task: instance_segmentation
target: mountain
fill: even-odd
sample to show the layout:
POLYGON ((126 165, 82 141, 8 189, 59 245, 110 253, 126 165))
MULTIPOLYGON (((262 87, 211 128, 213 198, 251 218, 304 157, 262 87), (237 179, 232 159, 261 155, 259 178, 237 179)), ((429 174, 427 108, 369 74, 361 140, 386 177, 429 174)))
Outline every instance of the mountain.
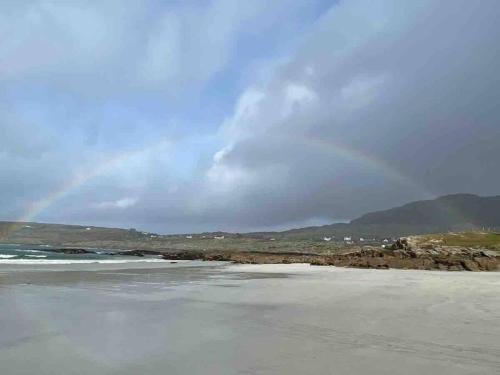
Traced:
POLYGON ((70 225, 10 222, 0 222, 0 242, 65 245, 122 248, 184 248, 189 243, 207 249, 212 241, 220 247, 222 243, 226 246, 247 247, 252 248, 254 242, 268 239, 289 241, 308 240, 319 241, 325 236, 334 236, 338 239, 348 235, 357 241, 360 237, 379 240, 388 237, 397 237, 415 234, 424 234, 487 228, 500 229, 500 196, 485 197, 469 194, 455 194, 443 196, 432 200, 415 201, 399 207, 368 213, 348 223, 339 223, 321 226, 301 228, 280 232, 267 232, 240 234, 216 232, 212 233, 201 233, 193 236, 179 235, 161 235, 129 229, 93 227, 70 225), (214 241, 214 237, 225 236, 225 242, 214 241))
POLYGON ((468 230, 486 228, 500 228, 500 196, 483 197, 471 194, 455 194, 443 196, 432 200, 417 201, 386 210, 368 213, 348 223, 336 224, 314 227, 303 228, 286 231, 280 234, 285 238, 292 239, 307 238, 333 235, 337 236, 388 237, 396 237, 406 235, 468 230))
POLYGON ((493 227, 500 226, 500 196, 485 197, 469 194, 454 194, 440 197, 436 199, 412 202, 399 207, 365 214, 359 218, 351 221, 351 225, 389 225, 402 224, 420 226, 429 226, 452 229, 456 227, 493 227))

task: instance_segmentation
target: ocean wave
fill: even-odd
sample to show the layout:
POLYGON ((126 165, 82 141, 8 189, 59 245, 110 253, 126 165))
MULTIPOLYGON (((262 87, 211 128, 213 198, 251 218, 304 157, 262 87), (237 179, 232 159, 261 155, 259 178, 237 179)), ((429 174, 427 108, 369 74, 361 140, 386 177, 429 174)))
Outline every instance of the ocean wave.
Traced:
POLYGON ((16 255, 0 254, 0 259, 8 259, 16 257, 18 255, 16 255))
POLYGON ((169 263, 169 261, 162 259, 147 259, 135 260, 109 259, 105 259, 101 260, 95 259, 66 259, 68 260, 57 259, 0 259, 0 264, 46 264, 50 265, 59 264, 91 264, 95 263, 104 264, 114 264, 137 263, 158 263, 165 262, 169 263))
POLYGON ((46 255, 26 255, 26 257, 37 258, 45 258, 48 256, 46 255))

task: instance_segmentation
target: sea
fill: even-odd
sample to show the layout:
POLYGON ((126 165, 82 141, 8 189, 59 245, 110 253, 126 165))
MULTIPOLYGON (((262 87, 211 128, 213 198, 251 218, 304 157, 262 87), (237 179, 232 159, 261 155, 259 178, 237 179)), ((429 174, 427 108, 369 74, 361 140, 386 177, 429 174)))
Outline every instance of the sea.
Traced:
POLYGON ((117 250, 105 249, 89 249, 95 252, 95 254, 91 253, 87 254, 69 254, 50 252, 51 245, 32 245, 5 243, 0 245, 0 264, 12 264, 25 265, 32 264, 36 265, 51 264, 79 264, 102 263, 124 263, 141 261, 142 262, 166 262, 158 256, 147 256, 139 258, 127 256, 112 255, 117 250))

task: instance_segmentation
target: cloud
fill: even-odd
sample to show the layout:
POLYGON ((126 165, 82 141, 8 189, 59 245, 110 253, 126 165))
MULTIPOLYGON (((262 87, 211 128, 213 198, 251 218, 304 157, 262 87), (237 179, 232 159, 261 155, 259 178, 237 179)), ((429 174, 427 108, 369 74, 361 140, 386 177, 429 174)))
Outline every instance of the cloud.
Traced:
POLYGON ((42 0, 17 4, 4 2, 0 7, 0 82, 13 83, 18 81, 58 86, 62 89, 82 95, 106 95, 126 92, 157 91, 176 97, 201 89, 230 63, 237 45, 243 38, 255 36, 254 26, 259 25, 261 33, 271 27, 279 16, 293 16, 301 10, 302 1, 291 7, 286 1, 277 1, 272 4, 262 0, 240 3, 228 0, 214 0, 207 2, 190 2, 124 1, 51 3, 42 0))
POLYGON ((141 227, 162 232, 215 229, 244 230, 275 228, 353 218, 364 212, 445 193, 460 192, 499 194, 500 178, 497 169, 500 136, 498 99, 500 95, 499 65, 500 5, 494 1, 421 1, 417 2, 352 0, 328 3, 305 2, 221 1, 204 2, 115 3, 57 4, 41 2, 0 5, 0 84, 5 90, 0 97, 7 104, 0 109, 0 176, 5 182, 0 195, 3 217, 17 217, 23 206, 65 185, 68 178, 80 170, 100 169, 109 159, 167 138, 169 147, 151 150, 121 161, 72 190, 37 217, 41 220, 141 227))
POLYGON ((112 209, 116 208, 121 209, 125 209, 133 206, 137 203, 137 199, 136 198, 132 198, 128 197, 130 198, 124 198, 114 201, 110 201, 100 202, 96 204, 95 205, 96 208, 101 209, 112 209))
POLYGON ((139 75, 141 79, 155 86, 162 86, 166 83, 175 85, 177 89, 187 85, 191 86, 208 80, 213 75, 220 71, 229 61, 231 52, 242 32, 249 28, 251 23, 256 21, 256 16, 262 16, 264 3, 260 1, 238 3, 231 1, 214 1, 207 4, 181 7, 168 11, 158 20, 147 38, 147 45, 144 57, 139 62, 139 75))
POLYGON ((232 116, 224 122, 228 143, 217 153, 209 173, 209 182, 216 190, 219 185, 226 196, 239 196, 232 208, 238 215, 226 214, 232 219, 254 226, 264 223, 282 223, 318 217, 329 219, 353 217, 367 210, 388 207, 413 199, 457 191, 471 191, 484 194, 498 193, 500 178, 491 172, 498 157, 492 149, 500 149, 498 111, 492 107, 500 92, 496 62, 500 61, 500 52, 495 41, 500 35, 494 20, 500 7, 492 1, 483 6, 467 2, 438 3, 428 2, 413 6, 406 3, 388 1, 379 3, 375 12, 368 1, 341 2, 331 8, 289 62, 279 67, 269 81, 254 85, 240 96, 232 116), (480 186, 471 184, 471 175, 483 182, 480 186), (496 135, 486 141, 485 134, 496 135), (486 143, 489 151, 483 151, 486 143))

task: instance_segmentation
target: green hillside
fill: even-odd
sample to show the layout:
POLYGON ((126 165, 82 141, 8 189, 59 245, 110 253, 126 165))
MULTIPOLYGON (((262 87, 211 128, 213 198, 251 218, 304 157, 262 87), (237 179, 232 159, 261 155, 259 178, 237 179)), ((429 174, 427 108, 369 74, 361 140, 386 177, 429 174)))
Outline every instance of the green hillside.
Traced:
POLYGON ((137 248, 212 249, 240 249, 251 250, 256 249, 293 251, 297 248, 330 250, 335 242, 342 242, 345 236, 351 237, 354 242, 376 243, 385 238, 391 238, 409 235, 469 231, 474 230, 492 230, 500 228, 500 196, 484 197, 468 194, 456 194, 445 196, 432 200, 414 202, 398 207, 366 214, 348 223, 339 223, 321 226, 301 228, 280 232, 265 232, 241 234, 216 232, 185 235, 162 235, 130 229, 91 227, 71 225, 32 223, 0 222, 0 242, 85 246, 119 248, 137 248), (336 237, 328 244, 322 240, 326 237, 336 237), (225 236, 222 241, 214 237, 225 236))
POLYGON ((433 200, 426 200, 409 203, 402 206, 366 214, 348 223, 335 224, 297 229, 281 232, 280 236, 286 238, 318 238, 324 236, 334 236, 373 237, 377 238, 386 237, 396 237, 414 234, 436 233, 451 231, 465 231, 483 229, 491 230, 500 228, 500 196, 485 197, 469 194, 455 194, 440 197, 433 200))

